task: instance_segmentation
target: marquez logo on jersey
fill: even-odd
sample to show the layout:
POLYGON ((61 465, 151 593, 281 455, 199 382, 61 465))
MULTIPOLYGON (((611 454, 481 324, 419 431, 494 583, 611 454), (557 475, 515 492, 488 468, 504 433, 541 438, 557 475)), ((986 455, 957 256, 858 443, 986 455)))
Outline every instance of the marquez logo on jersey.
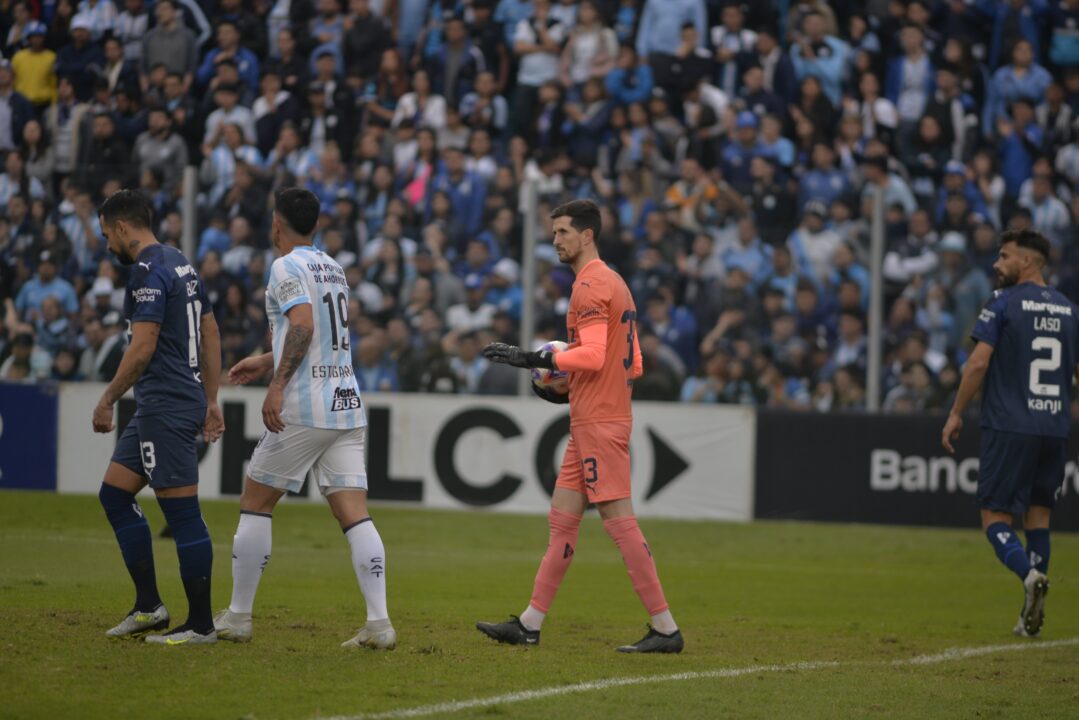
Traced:
POLYGON ((334 398, 331 407, 331 411, 353 410, 360 409, 361 405, 361 400, 356 390, 351 388, 337 388, 334 392, 334 398))

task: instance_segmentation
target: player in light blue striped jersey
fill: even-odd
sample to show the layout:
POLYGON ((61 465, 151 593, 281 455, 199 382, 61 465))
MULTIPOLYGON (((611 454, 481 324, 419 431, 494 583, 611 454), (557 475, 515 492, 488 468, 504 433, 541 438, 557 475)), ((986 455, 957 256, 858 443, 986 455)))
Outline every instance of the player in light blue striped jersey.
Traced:
POLYGON ((241 499, 240 518, 233 545, 233 588, 230 606, 213 618, 221 640, 248 641, 252 635, 251 613, 258 584, 271 553, 271 512, 286 491, 298 492, 309 477, 325 496, 350 545, 352 561, 367 608, 367 622, 355 637, 343 643, 347 647, 394 648, 397 638, 387 613, 385 582, 385 551, 366 506, 365 436, 366 419, 353 370, 347 317, 349 290, 342 268, 330 257, 311 246, 319 215, 319 201, 311 191, 292 187, 276 194, 271 235, 278 257, 272 265, 266 293, 266 307, 273 337, 273 352, 242 360, 229 371, 231 382, 245 384, 273 372, 262 410, 266 431, 252 455, 241 499))

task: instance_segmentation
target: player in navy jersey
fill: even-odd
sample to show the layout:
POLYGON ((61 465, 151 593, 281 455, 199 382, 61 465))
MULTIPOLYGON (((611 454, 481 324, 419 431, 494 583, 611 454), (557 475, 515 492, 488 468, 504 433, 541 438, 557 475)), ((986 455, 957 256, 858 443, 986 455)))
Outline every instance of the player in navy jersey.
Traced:
POLYGON ((1000 561, 1017 575, 1024 585, 1024 604, 1014 632, 1022 636, 1037 636, 1043 624, 1050 548, 1049 520, 1064 479, 1073 385, 1079 356, 1079 309, 1057 290, 1046 286, 1042 270, 1048 262, 1050 245, 1042 235, 1029 229, 1002 233, 998 260, 994 265, 1000 286, 983 308, 971 335, 977 343, 964 368, 957 396, 941 435, 944 447, 951 453, 962 427, 962 414, 978 391, 982 389, 980 466, 977 493, 983 528, 1000 561), (1025 549, 1011 526, 1014 515, 1021 515, 1027 544, 1025 549))
POLYGON ((197 499, 198 463, 196 442, 200 433, 208 443, 219 439, 225 428, 217 397, 220 372, 220 342, 218 329, 201 280, 188 260, 177 249, 160 244, 153 235, 151 206, 140 193, 124 189, 107 198, 98 211, 108 250, 131 271, 123 303, 129 341, 118 371, 95 408, 92 422, 95 433, 113 432, 113 407, 133 385, 137 412, 119 438, 98 496, 120 545, 121 552, 136 589, 135 606, 122 622, 105 633, 111 637, 131 637, 167 627, 170 617, 158 594, 149 527, 134 495, 149 483, 175 539, 189 611, 188 620, 168 633, 145 636, 148 643, 174 645, 216 642, 210 606, 212 544, 197 499))

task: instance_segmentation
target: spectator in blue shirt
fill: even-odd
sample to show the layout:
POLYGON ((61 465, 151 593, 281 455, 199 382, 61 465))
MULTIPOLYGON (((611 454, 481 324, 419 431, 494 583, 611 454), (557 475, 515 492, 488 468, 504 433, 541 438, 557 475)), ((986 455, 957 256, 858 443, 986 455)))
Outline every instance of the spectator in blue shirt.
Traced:
POLYGON ((463 232, 469 236, 475 236, 480 230, 486 196, 486 185, 476 173, 466 170, 463 150, 451 147, 446 149, 443 156, 444 160, 437 174, 432 179, 427 194, 430 199, 438 192, 446 192, 451 202, 453 219, 461 224, 463 232))
POLYGON ((638 29, 636 46, 638 54, 644 59, 653 54, 674 55, 681 44, 682 27, 689 22, 695 26, 699 44, 707 35, 707 20, 704 0, 647 0, 641 16, 640 25, 638 29))
POLYGON ((833 201, 849 191, 849 182, 845 173, 836 167, 834 149, 826 142, 818 142, 813 145, 811 157, 812 168, 803 174, 799 183, 799 207, 804 207, 810 200, 816 200, 830 206, 833 201))
POLYGON ((999 138, 998 151, 1001 161, 1001 173, 1005 182, 1005 192, 1009 197, 1017 198, 1023 182, 1031 176, 1034 158, 1039 154, 1043 139, 1043 131, 1034 121, 1034 112, 1029 100, 1019 99, 1012 106, 1012 118, 1000 118, 996 124, 997 133, 999 138))
POLYGON ((677 353, 688 373, 695 373, 698 361, 698 353, 697 320, 693 313, 683 306, 674 307, 673 294, 670 288, 662 286, 647 299, 646 315, 641 321, 644 329, 656 335, 666 345, 677 353))
POLYGON ((813 75, 821 82, 823 92, 834 106, 838 106, 841 99, 841 84, 849 48, 846 43, 837 38, 826 34, 826 24, 824 16, 818 12, 812 11, 804 15, 803 30, 791 52, 791 61, 799 81, 807 75, 813 75))
POLYGON ((506 313, 516 321, 520 321, 521 307, 523 298, 522 289, 519 283, 519 267, 515 260, 508 258, 501 258, 492 268, 488 278, 488 288, 484 301, 494 306, 498 311, 506 313))
POLYGON ((73 314, 78 311, 79 303, 73 286, 66 280, 57 276, 57 267, 51 251, 43 251, 39 257, 36 276, 27 281, 20 290, 15 301, 15 307, 25 321, 35 321, 39 319, 44 299, 51 296, 56 298, 65 312, 73 314))
POLYGON ((1024 40, 1030 43, 1037 57, 1041 56, 1039 39, 1042 32, 1042 22, 1049 8, 1048 0, 976 0, 976 5, 983 15, 990 17, 993 23, 992 34, 988 61, 990 70, 999 66, 1007 55, 1008 48, 1013 47, 1017 41, 1024 40))
POLYGON ((908 24, 901 30, 900 39, 904 54, 891 60, 888 65, 885 81, 885 97, 895 105, 901 125, 905 123, 909 126, 917 122, 924 112, 927 104, 934 92, 935 84, 935 70, 931 60, 923 45, 924 33, 918 25, 908 24))
POLYGON ((385 331, 379 330, 361 339, 357 346, 354 357, 354 369, 357 382, 361 392, 394 392, 400 389, 396 364, 386 351, 385 331))
POLYGON ((613 101, 620 105, 628 105, 632 103, 646 103, 651 96, 653 85, 652 69, 648 65, 639 63, 636 51, 632 45, 623 45, 620 49, 616 67, 604 78, 607 91, 613 101))
POLYGON ((752 220, 744 217, 738 224, 738 243, 727 248, 721 255, 722 264, 728 270, 735 268, 741 268, 750 280, 751 286, 755 288, 767 279, 772 270, 772 258, 773 248, 761 239, 752 220))
POLYGON ((744 110, 737 115, 735 123, 735 138, 722 150, 722 166, 725 180, 740 193, 748 193, 753 183, 753 179, 750 171, 752 158, 759 155, 767 154, 757 137, 758 119, 752 111, 744 110))
POLYGON ((1012 63, 998 69, 993 75, 988 89, 983 118, 983 124, 986 129, 992 128, 998 120, 1006 114, 1008 106, 1020 98, 1028 99, 1035 105, 1044 99, 1046 91, 1054 80, 1049 72, 1035 62, 1033 46, 1029 41, 1020 40, 1011 51, 1012 63))
POLYGON ((260 70, 259 61, 252 51, 241 46, 239 30, 234 21, 228 18, 219 21, 216 34, 217 46, 206 55, 196 74, 196 81, 199 86, 205 87, 215 75, 217 63, 230 58, 235 62, 241 80, 248 89, 257 88, 259 84, 260 70))
POLYGON ((530 19, 533 14, 533 4, 531 0, 500 0, 494 15, 494 21, 502 25, 505 31, 505 41, 512 48, 514 44, 514 38, 517 26, 520 21, 530 19))
POLYGON ((780 96, 764 88, 764 72, 762 66, 753 58, 747 64, 742 74, 742 83, 739 93, 739 101, 745 108, 759 117, 763 117, 768 114, 783 115, 786 111, 786 104, 780 96))
POLYGON ((101 46, 91 42, 91 22, 86 16, 79 14, 72 19, 69 30, 71 42, 60 48, 56 56, 55 73, 58 78, 69 78, 73 84, 78 100, 84 102, 91 99, 97 74, 94 68, 101 68, 106 64, 101 46))
POLYGON ((937 198, 934 216, 935 221, 939 224, 943 219, 945 211, 945 204, 950 194, 959 193, 965 196, 972 212, 978 213, 983 219, 989 219, 990 215, 983 195, 974 182, 967 177, 967 167, 961 162, 957 160, 951 160, 945 166, 941 186, 937 193, 937 198))
POLYGON ((1055 5, 1050 12, 1050 22, 1051 32, 1048 56, 1052 66, 1073 68, 1079 66, 1079 0, 1063 0, 1055 5))

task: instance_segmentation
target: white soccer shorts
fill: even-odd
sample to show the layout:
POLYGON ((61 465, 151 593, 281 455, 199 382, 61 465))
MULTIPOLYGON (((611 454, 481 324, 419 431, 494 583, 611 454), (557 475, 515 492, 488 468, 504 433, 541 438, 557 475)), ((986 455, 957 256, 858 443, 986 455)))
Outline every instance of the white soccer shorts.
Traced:
POLYGON ((248 476, 255 481, 282 491, 299 492, 308 476, 324 496, 339 490, 352 488, 367 489, 365 454, 365 427, 346 430, 316 428, 291 424, 279 433, 266 432, 255 449, 248 467, 248 476))

